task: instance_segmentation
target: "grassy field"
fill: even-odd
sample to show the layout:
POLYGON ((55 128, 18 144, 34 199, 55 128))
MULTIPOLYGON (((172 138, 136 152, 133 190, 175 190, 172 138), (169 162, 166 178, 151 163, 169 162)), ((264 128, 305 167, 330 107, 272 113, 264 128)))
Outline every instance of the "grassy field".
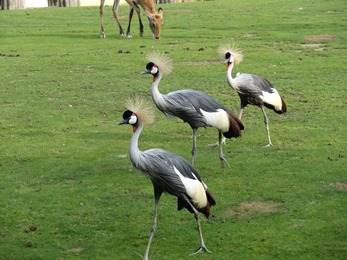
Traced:
MULTIPOLYGON (((233 70, 263 75, 273 83, 287 102, 288 112, 285 117, 268 110, 273 147, 263 148, 267 140, 260 108, 250 106, 245 109, 243 119, 246 128, 241 139, 228 141, 224 149, 230 164, 229 168, 221 169, 217 150, 206 146, 217 141, 217 130, 210 128, 199 130, 196 167, 217 202, 209 219, 202 219, 202 228, 206 244, 213 253, 189 256, 199 244, 194 216, 187 211, 176 211, 176 198, 167 195, 162 197, 159 210, 158 228, 150 253, 151 259, 347 259, 347 153, 347 86, 346 81, 347 61, 347 2, 342 0, 320 1, 248 0, 216 0, 193 3, 162 5, 165 11, 162 38, 158 41, 152 40, 148 24, 144 17, 145 32, 143 38, 139 38, 137 18, 132 23, 132 39, 120 38, 110 8, 106 8, 105 27, 106 39, 99 39, 98 7, 74 8, 57 8, 9 11, 0 11, 0 210, 0 259, 139 259, 144 253, 152 220, 154 204, 152 186, 148 179, 134 170, 127 155, 131 131, 130 127, 116 125, 121 119, 124 99, 136 93, 150 100, 151 77, 138 75, 145 69, 147 52, 154 50, 167 52, 174 61, 174 72, 162 80, 160 88, 163 93, 178 89, 191 88, 206 92, 238 114, 239 98, 225 81, 225 65, 215 52, 220 44, 236 43, 244 53, 244 61, 233 70)), ((140 140, 141 150, 156 147, 167 149, 190 159, 191 143, 191 128, 177 119, 168 119, 156 109, 156 122, 144 130, 140 140)), ((120 6, 121 23, 126 27, 128 7, 120 6)))

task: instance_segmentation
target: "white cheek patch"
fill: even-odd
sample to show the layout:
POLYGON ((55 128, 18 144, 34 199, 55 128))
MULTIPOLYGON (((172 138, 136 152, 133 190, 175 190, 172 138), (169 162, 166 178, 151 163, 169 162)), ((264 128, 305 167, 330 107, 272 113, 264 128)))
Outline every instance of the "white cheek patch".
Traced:
POLYGON ((206 120, 207 124, 220 130, 223 132, 227 132, 229 128, 229 120, 227 114, 223 109, 219 109, 215 112, 207 112, 201 109, 200 108, 201 113, 202 113, 206 120))
POLYGON ((137 122, 137 117, 134 115, 132 115, 129 120, 129 124, 133 125, 134 124, 137 122))
POLYGON ((159 67, 153 66, 152 71, 151 69, 151 74, 157 74, 159 69, 157 68, 159 67))

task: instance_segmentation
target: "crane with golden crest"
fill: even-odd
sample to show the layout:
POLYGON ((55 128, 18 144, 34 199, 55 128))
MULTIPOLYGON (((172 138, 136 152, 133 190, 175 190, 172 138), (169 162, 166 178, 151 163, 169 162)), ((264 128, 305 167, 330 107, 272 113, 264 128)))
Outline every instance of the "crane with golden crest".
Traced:
POLYGON ((138 141, 141 133, 145 125, 150 124, 154 121, 154 113, 150 106, 143 99, 135 97, 127 100, 126 105, 127 110, 123 114, 123 120, 118 123, 119 125, 128 124, 132 126, 133 132, 130 142, 129 151, 130 159, 134 167, 146 175, 152 182, 154 189, 155 208, 154 209, 154 217, 145 254, 143 259, 148 259, 151 243, 157 227, 157 220, 158 204, 161 196, 164 192, 177 197, 178 206, 178 210, 185 208, 194 214, 197 224, 200 240, 200 245, 196 252, 211 252, 206 248, 202 233, 199 216, 199 212, 203 213, 208 219, 211 207, 216 204, 214 199, 208 189, 206 185, 202 180, 194 167, 182 157, 166 150, 155 148, 144 151, 139 150, 138 141))
POLYGON ((243 54, 237 48, 226 45, 222 45, 217 49, 218 53, 225 61, 227 65, 226 70, 226 77, 229 84, 238 94, 241 100, 239 118, 241 120, 244 108, 249 104, 260 107, 263 114, 265 126, 267 134, 268 144, 265 146, 272 146, 269 128, 269 121, 265 111, 265 107, 271 109, 278 114, 283 114, 287 112, 287 107, 284 100, 274 86, 264 77, 252 74, 244 73, 237 73, 235 77, 232 76, 232 72, 234 65, 238 65, 243 59, 243 54))
POLYGON ((241 132, 244 128, 243 124, 233 113, 210 96, 202 92, 194 90, 188 89, 179 90, 163 94, 160 92, 158 87, 164 74, 169 74, 172 70, 172 61, 165 53, 153 52, 146 56, 149 62, 146 66, 146 70, 141 73, 153 75, 153 81, 151 87, 151 93, 153 101, 159 110, 169 117, 177 117, 189 124, 193 131, 192 166, 195 161, 197 132, 199 128, 211 126, 218 130, 219 142, 219 158, 223 166, 225 164, 229 165, 222 150, 222 135, 226 138, 236 138, 241 136, 241 132))

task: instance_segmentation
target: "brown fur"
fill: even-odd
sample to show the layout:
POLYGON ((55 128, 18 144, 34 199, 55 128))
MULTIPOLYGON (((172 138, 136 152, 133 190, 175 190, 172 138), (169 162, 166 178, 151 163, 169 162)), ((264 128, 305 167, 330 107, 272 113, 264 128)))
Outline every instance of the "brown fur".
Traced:
MULTIPOLYGON (((134 11, 136 11, 139 20, 140 26, 140 36, 143 37, 143 26, 140 13, 140 7, 142 7, 146 15, 149 20, 149 25, 153 35, 155 39, 160 39, 161 28, 163 24, 163 9, 159 8, 156 12, 155 7, 154 0, 124 0, 129 4, 130 8, 128 24, 126 34, 127 37, 131 37, 130 32, 130 27, 132 16, 134 11)), ((123 37, 124 32, 119 20, 118 13, 118 5, 121 0, 114 0, 113 9, 113 15, 118 25, 120 33, 123 37)), ((105 34, 103 26, 104 4, 105 0, 100 0, 100 21, 101 25, 100 36, 101 38, 105 38, 105 34)))

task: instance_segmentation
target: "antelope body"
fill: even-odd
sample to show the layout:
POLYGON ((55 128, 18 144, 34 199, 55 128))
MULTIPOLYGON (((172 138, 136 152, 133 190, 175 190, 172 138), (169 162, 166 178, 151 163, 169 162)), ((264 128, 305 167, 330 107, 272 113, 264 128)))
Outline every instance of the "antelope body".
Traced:
MULTIPOLYGON (((156 12, 155 7, 154 0, 125 0, 130 7, 126 37, 132 38, 130 32, 131 20, 135 9, 139 20, 140 28, 140 36, 143 37, 143 26, 140 14, 140 7, 142 7, 149 21, 149 25, 153 35, 153 38, 158 39, 160 38, 161 28, 163 24, 163 9, 159 8, 156 12)), ((120 23, 118 13, 118 7, 121 0, 114 0, 113 7, 112 6, 113 15, 117 23, 119 28, 119 32, 121 36, 125 36, 124 31, 120 23)), ((100 0, 100 22, 101 26, 100 31, 100 37, 105 39, 104 25, 103 27, 104 9, 105 0, 100 0)))

